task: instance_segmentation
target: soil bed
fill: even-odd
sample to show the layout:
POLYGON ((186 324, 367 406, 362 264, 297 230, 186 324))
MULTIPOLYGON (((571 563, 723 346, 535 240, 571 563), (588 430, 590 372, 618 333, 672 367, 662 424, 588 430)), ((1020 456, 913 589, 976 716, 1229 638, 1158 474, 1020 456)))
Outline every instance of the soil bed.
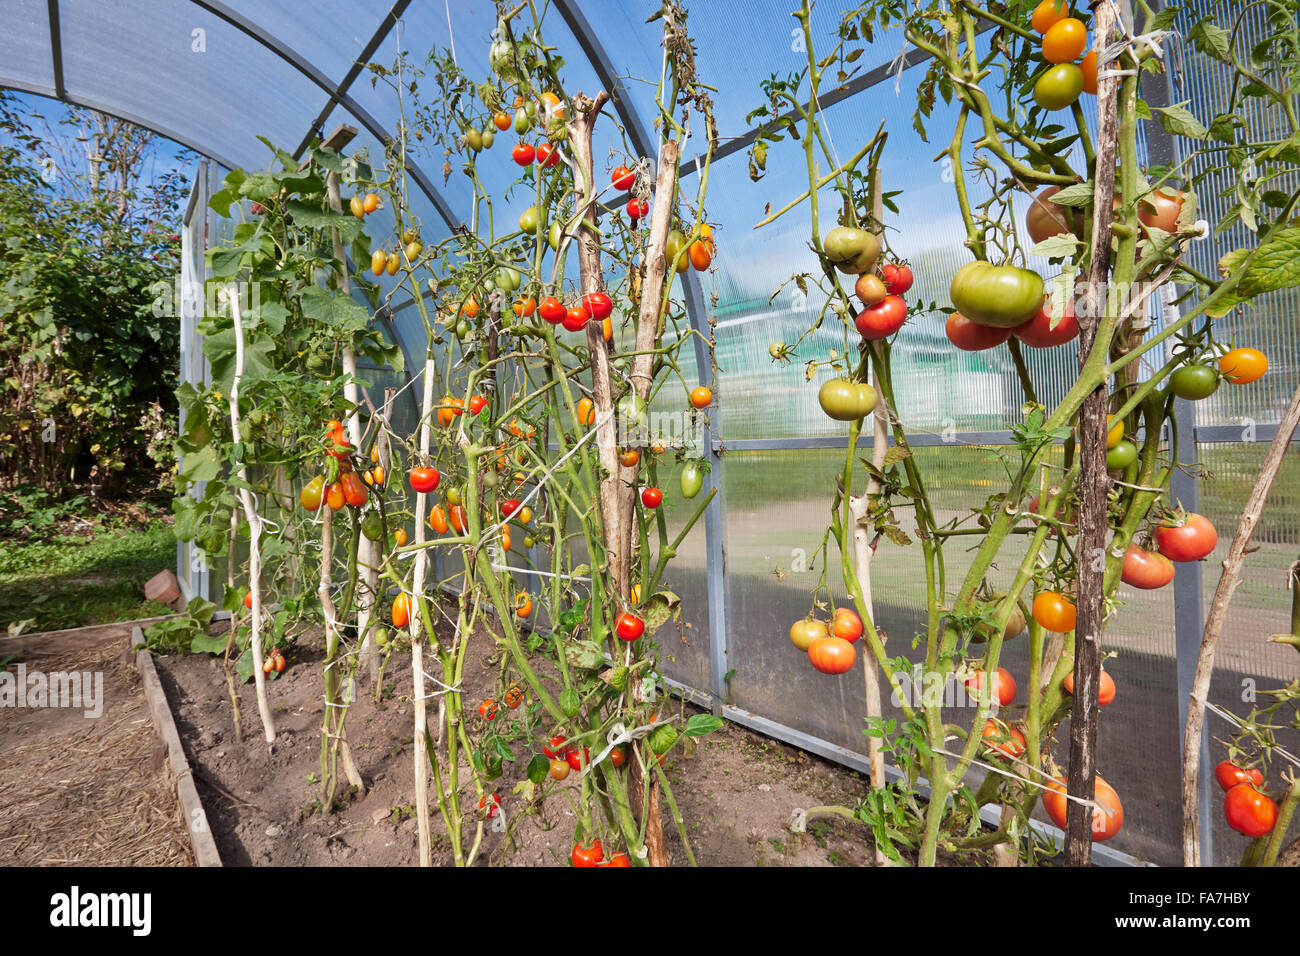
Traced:
MULTIPOLYGON (((309 638, 288 652, 286 670, 268 687, 278 736, 269 754, 262 737, 252 684, 239 686, 245 740, 235 742, 230 703, 219 661, 206 655, 160 656, 156 662, 224 865, 416 865, 417 845, 413 783, 411 675, 409 652, 392 653, 383 676, 384 698, 377 704, 368 682, 358 679, 358 698, 349 711, 345 730, 368 792, 347 796, 333 814, 320 815, 321 648, 309 638)), ((867 829, 848 820, 815 821, 799 836, 789 830, 794 809, 837 804, 852 806, 867 787, 862 775, 729 723, 685 753, 675 749, 666 766, 699 865, 867 865, 873 852, 867 829)), ((513 846, 488 827, 477 862, 521 866, 567 865, 573 843, 575 794, 564 792, 578 785, 575 772, 542 805, 542 812, 515 822, 513 846)), ((490 640, 475 638, 465 666, 466 709, 496 688, 500 653, 490 640)), ((531 755, 516 741, 516 759, 495 783, 506 814, 514 814, 523 803, 514 793, 531 755)), ((441 816, 431 795, 434 864, 449 865, 452 859, 441 816)), ((664 818, 675 865, 686 859, 669 817, 664 818)), ((461 773, 462 805, 474 804, 468 771, 461 773)), ((436 734, 436 702, 430 702, 430 726, 436 734)), ((466 825, 467 840, 472 842, 474 826, 466 825)))

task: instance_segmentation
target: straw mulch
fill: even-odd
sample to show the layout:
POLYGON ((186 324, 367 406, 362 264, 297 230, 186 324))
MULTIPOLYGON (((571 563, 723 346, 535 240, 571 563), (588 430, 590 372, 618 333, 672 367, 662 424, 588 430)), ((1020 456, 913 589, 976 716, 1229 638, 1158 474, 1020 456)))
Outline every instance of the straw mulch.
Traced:
POLYGON ((136 670, 122 659, 130 641, 126 639, 27 661, 28 671, 103 671, 104 711, 98 719, 86 719, 80 711, 0 708, 0 864, 40 866, 192 866, 194 861, 169 768, 155 736, 136 670))

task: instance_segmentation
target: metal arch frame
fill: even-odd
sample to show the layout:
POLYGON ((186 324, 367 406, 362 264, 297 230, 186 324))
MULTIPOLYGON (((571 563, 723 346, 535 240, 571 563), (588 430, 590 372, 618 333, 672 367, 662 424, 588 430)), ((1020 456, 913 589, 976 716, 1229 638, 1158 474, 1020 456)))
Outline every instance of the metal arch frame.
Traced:
POLYGON ((48 0, 47 7, 48 12, 50 47, 52 62, 52 76, 57 97, 63 100, 66 96, 66 90, 64 86, 61 40, 61 27, 59 5, 58 0, 48 0))
MULTIPOLYGON (((716 448, 711 422, 706 418, 701 436, 703 452, 710 466, 705 488, 717 491, 705 511, 706 554, 710 659, 710 682, 714 714, 721 714, 727 670, 726 639, 726 557, 724 519, 724 485, 722 479, 722 461, 716 448)), ((657 157, 658 151, 605 50, 575 0, 552 0, 603 85, 608 91, 638 154, 649 157, 657 157)), ((709 339, 703 304, 703 291, 697 275, 692 269, 683 276, 683 293, 690 326, 699 334, 692 337, 697 370, 711 366, 708 350, 703 342, 709 339)), ((715 415, 720 414, 720 403, 715 396, 715 415)))

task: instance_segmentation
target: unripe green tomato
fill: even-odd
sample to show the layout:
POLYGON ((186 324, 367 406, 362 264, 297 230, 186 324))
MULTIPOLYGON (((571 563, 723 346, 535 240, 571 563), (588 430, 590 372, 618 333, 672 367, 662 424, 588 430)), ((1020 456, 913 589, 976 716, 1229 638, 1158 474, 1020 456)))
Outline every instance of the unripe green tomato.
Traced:
POLYGON ((470 150, 476 153, 482 149, 483 145, 482 135, 477 129, 469 129, 466 134, 466 142, 470 150))
POLYGON ((1084 79, 1082 70, 1074 63, 1063 63, 1050 68, 1035 84, 1033 92, 1035 102, 1042 108, 1051 111, 1067 108, 1077 101, 1083 91, 1084 79))
POLYGON ((872 412, 877 404, 877 396, 873 387, 865 383, 854 383, 847 379, 840 377, 827 380, 821 387, 818 395, 819 403, 828 416, 839 421, 851 421, 859 419, 872 412))
POLYGON ((626 359, 619 357, 614 360, 613 367, 620 372, 625 372, 627 367, 627 363, 626 359))
POLYGON ((513 291, 518 289, 521 283, 521 278, 519 273, 513 269, 506 267, 502 267, 497 272, 495 276, 496 283, 498 287, 504 290, 513 291))
POLYGON ((999 328, 1013 328, 1032 319, 1043 304, 1044 294, 1043 280, 1036 272, 1008 265, 997 266, 981 260, 965 264, 954 276, 950 285, 950 297, 953 305, 959 312, 977 324, 999 328))
POLYGON ((462 504, 462 494, 459 488, 454 487, 447 490, 446 497, 447 503, 452 506, 456 506, 462 504))
POLYGON ((1180 368, 1172 374, 1170 381, 1171 389, 1176 396, 1189 400, 1199 400, 1208 397, 1216 392, 1219 387, 1221 379, 1218 371, 1208 365, 1193 363, 1180 368))
POLYGON ((531 206, 520 215, 518 222, 520 230, 524 233, 530 235, 535 235, 539 222, 539 211, 537 206, 531 206))
MULTIPOLYGON (((680 230, 674 229, 668 233, 665 248, 666 264, 668 268, 673 268, 678 255, 686 241, 684 234, 680 230)), ((687 272, 690 266, 689 257, 683 256, 676 266, 676 272, 681 273, 687 272)))
POLYGON ((481 482, 484 488, 491 489, 497 487, 497 476, 495 471, 488 470, 481 475, 481 482))
POLYGON ((488 128, 481 133, 482 149, 490 149, 493 144, 495 135, 492 129, 488 128))
POLYGON ((1123 470, 1138 459, 1138 447, 1130 440, 1124 439, 1107 452, 1106 459, 1106 465, 1108 470, 1116 471, 1123 470))
POLYGON ((524 546, 527 548, 532 548, 535 544, 535 540, 534 536, 530 535, 525 535, 523 541, 524 546))
POLYGON ((531 126, 531 121, 526 110, 522 107, 516 110, 514 122, 514 129, 517 134, 522 135, 526 134, 529 130, 531 126))
POLYGON ((455 332, 458 338, 463 341, 470 335, 471 327, 468 321, 463 319, 456 324, 455 332))
POLYGON ((551 222, 548 232, 548 242, 553 251, 558 251, 561 239, 561 228, 559 222, 551 222))
POLYGON ((497 283, 495 275, 489 274, 484 281, 484 285, 489 293, 497 288, 497 283))

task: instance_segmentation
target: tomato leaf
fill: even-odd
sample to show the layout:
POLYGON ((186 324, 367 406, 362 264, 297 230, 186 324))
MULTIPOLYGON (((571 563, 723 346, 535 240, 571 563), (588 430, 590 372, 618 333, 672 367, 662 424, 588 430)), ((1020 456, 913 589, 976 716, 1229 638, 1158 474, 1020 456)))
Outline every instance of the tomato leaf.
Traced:
POLYGON ((1168 107, 1156 107, 1155 112, 1159 114, 1159 121, 1164 130, 1172 135, 1178 135, 1194 139, 1205 139, 1208 135, 1208 131, 1194 115, 1185 108, 1183 104, 1176 104, 1168 107))
POLYGON ((1094 186, 1091 182, 1077 184, 1064 188, 1052 196, 1049 201, 1064 206, 1087 206, 1093 201, 1094 191, 1094 186))
POLYGON ((646 604, 642 615, 645 625, 645 635, 651 635, 670 619, 678 616, 680 612, 680 598, 674 593, 667 590, 655 593, 646 604))
POLYGON ((1049 237, 1034 245, 1029 251, 1031 255, 1036 255, 1048 258, 1072 258, 1082 244, 1081 240, 1073 235, 1063 234, 1049 237))
POLYGON ((685 735, 692 737, 701 737, 717 731, 723 726, 723 720, 711 714, 697 714, 688 719, 685 729, 685 735))
POLYGON ((1197 22, 1188 33, 1188 38, 1198 51, 1227 64, 1231 62, 1229 34, 1220 27, 1215 24, 1210 17, 1197 22))

